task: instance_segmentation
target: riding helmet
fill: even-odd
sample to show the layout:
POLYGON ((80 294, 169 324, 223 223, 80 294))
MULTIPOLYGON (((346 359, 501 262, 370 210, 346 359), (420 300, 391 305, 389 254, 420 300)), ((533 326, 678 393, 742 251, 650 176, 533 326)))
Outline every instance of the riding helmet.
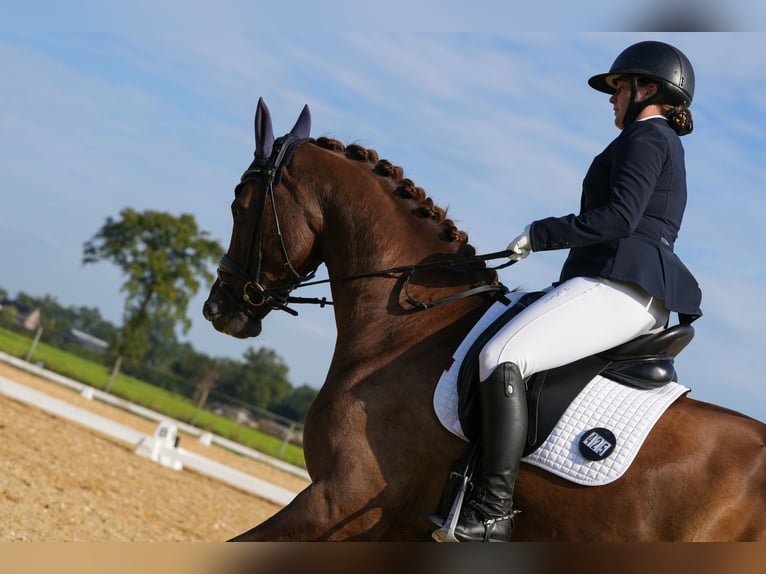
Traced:
POLYGON ((690 105, 693 99, 695 83, 694 71, 689 60, 680 50, 669 44, 657 41, 644 41, 628 47, 618 55, 608 72, 593 76, 587 81, 592 88, 605 93, 612 94, 616 91, 615 80, 621 76, 639 76, 655 80, 661 85, 660 96, 662 103, 677 105, 684 103, 690 105))

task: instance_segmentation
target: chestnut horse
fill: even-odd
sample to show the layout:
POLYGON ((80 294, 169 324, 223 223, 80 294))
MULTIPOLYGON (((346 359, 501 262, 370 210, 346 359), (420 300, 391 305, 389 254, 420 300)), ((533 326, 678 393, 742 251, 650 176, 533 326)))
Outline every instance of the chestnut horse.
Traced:
MULTIPOLYGON (((433 410, 434 389, 447 360, 490 304, 497 276, 467 243, 467 237, 397 167, 379 158, 375 151, 325 138, 308 139, 310 117, 307 106, 290 134, 275 141, 267 108, 260 100, 256 117, 256 156, 235 190, 232 239, 203 312, 217 330, 241 339, 259 335, 263 318, 273 309, 291 310, 291 291, 306 281, 322 262, 327 267, 338 334, 331 366, 305 422, 304 452, 312 483, 281 511, 234 540, 429 540, 433 527, 424 517, 436 510, 451 468, 467 452, 467 444, 443 428, 433 410), (450 266, 437 263, 455 259, 464 263, 450 266), (431 301, 450 303, 431 307, 431 301)), ((766 540, 766 425, 741 414, 685 397, 676 400, 657 424, 624 477, 598 488, 579 486, 523 463, 516 486, 516 506, 522 510, 512 537, 519 541, 696 541, 766 540)))

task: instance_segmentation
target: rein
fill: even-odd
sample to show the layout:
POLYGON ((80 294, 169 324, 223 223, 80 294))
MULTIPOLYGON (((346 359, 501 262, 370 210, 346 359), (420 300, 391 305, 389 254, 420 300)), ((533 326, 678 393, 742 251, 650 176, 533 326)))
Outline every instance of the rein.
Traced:
MULTIPOLYGON (((411 279, 416 271, 425 269, 448 268, 473 265, 493 259, 508 257, 512 252, 508 250, 481 255, 476 255, 417 264, 405 265, 322 280, 312 281, 315 271, 304 275, 297 271, 290 260, 281 230, 274 195, 274 188, 278 183, 281 169, 289 160, 294 149, 307 140, 288 134, 275 141, 273 150, 265 165, 260 165, 257 158, 241 177, 238 187, 252 180, 265 178, 265 191, 258 215, 256 234, 249 247, 244 266, 239 265, 226 254, 221 257, 218 268, 218 279, 231 295, 236 298, 225 279, 227 275, 234 276, 244 283, 240 297, 246 311, 263 306, 285 311, 297 317, 298 312, 289 307, 289 303, 304 304, 317 304, 323 307, 334 304, 325 298, 307 298, 288 295, 297 288, 372 277, 386 277, 398 274, 406 274, 404 289, 407 302, 417 310, 425 310, 465 298, 484 293, 495 293, 498 297, 508 292, 506 286, 483 284, 431 302, 420 301, 411 296, 409 290, 411 279), (276 232, 285 267, 296 281, 296 284, 265 288, 261 283, 263 256, 263 231, 267 201, 270 197, 276 232), (251 276, 248 270, 255 247, 255 274, 251 276)), ((503 264, 486 269, 493 270, 501 269, 514 264, 514 259, 503 264)))
MULTIPOLYGON (((425 310, 454 301, 487 292, 495 292, 501 295, 507 293, 508 289, 502 285, 482 285, 430 302, 425 302, 412 298, 409 293, 410 280, 416 271, 424 269, 445 268, 459 267, 499 258, 508 257, 511 253, 510 249, 486 254, 469 256, 419 264, 406 265, 321 280, 300 283, 293 288, 297 288, 372 277, 385 277, 397 274, 406 274, 405 287, 406 300, 418 310, 425 310)), ((300 303, 314 303, 322 306, 333 303, 323 298, 294 298, 288 297, 289 302, 300 303)), ((516 260, 510 260, 506 263, 493 267, 488 267, 487 270, 495 270, 505 268, 516 263, 516 260)))

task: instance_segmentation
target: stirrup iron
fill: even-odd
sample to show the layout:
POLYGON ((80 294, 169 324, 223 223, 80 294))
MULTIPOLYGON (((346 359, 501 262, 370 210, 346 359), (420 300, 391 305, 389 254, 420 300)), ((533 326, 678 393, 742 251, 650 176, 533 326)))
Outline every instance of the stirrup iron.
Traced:
POLYGON ((459 542, 454 533, 458 522, 465 497, 477 463, 479 451, 479 443, 473 445, 465 468, 460 476, 461 480, 459 488, 456 494, 449 512, 442 527, 432 532, 432 539, 438 542, 459 542))

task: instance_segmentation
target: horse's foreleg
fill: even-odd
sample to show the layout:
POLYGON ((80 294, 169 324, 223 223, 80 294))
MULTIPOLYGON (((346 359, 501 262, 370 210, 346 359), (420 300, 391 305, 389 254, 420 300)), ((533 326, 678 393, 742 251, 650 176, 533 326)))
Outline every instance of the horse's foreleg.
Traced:
POLYGON ((301 492, 288 505, 264 522, 232 539, 232 541, 260 541, 375 540, 383 533, 380 525, 381 511, 378 505, 370 504, 348 504, 348 493, 337 492, 342 486, 320 481, 312 484, 301 492))

